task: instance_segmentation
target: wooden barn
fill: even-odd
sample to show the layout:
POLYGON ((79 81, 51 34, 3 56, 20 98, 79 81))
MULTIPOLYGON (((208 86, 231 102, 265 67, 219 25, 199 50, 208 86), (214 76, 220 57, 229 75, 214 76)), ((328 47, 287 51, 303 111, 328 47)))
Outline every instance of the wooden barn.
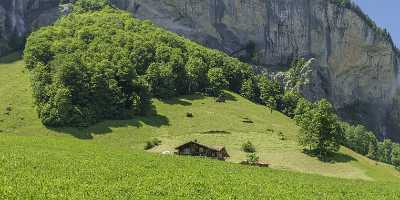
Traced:
POLYGON ((228 157, 230 157, 226 150, 227 149, 223 146, 215 146, 213 147, 198 143, 197 141, 191 141, 174 148, 177 150, 177 154, 180 155, 202 156, 213 158, 220 160, 224 160, 228 157))

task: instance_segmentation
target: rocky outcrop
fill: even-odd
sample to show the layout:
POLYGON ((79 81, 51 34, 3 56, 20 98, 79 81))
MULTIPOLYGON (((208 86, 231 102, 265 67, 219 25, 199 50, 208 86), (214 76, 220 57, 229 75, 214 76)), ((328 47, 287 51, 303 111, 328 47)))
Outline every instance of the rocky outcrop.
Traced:
MULTIPOLYGON (((315 58, 313 65, 312 79, 308 85, 302 88, 303 93, 311 100, 326 98, 331 101, 344 118, 363 122, 382 136, 386 135, 395 138, 397 129, 395 121, 400 112, 396 105, 398 96, 400 57, 391 41, 381 32, 376 30, 366 18, 358 12, 338 5, 330 0, 111 0, 115 6, 129 11, 141 19, 148 19, 165 28, 212 48, 219 49, 234 56, 247 56, 246 48, 251 44, 255 44, 255 55, 250 62, 267 70, 279 70, 281 66, 286 66, 294 59, 302 57, 307 58, 315 58)), ((2 0, 0 4, 0 27, 1 39, 6 40, 15 35, 23 35, 39 25, 46 24, 57 17, 57 0, 2 0)))
POLYGON ((9 52, 22 47, 24 43, 24 39, 28 33, 35 29, 49 24, 55 21, 59 16, 59 0, 0 0, 0 55, 3 55, 9 52))

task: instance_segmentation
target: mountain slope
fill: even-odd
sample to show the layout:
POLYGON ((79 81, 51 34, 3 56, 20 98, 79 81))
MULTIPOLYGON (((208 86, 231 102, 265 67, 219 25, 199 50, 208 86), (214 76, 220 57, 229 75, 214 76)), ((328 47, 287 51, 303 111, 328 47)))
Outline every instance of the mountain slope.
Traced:
POLYGON ((312 173, 343 178, 382 181, 392 181, 399 182, 399 173, 390 166, 372 161, 344 148, 335 157, 331 163, 324 163, 315 158, 303 154, 296 141, 296 136, 298 128, 292 120, 277 112, 271 113, 262 106, 254 104, 237 95, 229 93, 231 97, 227 103, 216 103, 214 99, 197 95, 173 99, 166 101, 154 100, 154 108, 157 114, 147 117, 138 117, 130 120, 120 121, 107 121, 88 128, 77 129, 73 128, 52 129, 44 127, 40 122, 33 107, 28 75, 25 70, 21 61, 0 65, 0 92, 3 96, 0 100, 0 107, 2 111, 0 118, 1 123, 0 132, 11 140, 15 140, 13 145, 7 146, 7 142, 3 143, 4 147, 13 151, 17 148, 27 148, 28 143, 18 145, 18 138, 35 141, 39 143, 44 142, 48 139, 53 141, 60 140, 60 144, 65 140, 78 145, 94 145, 111 150, 120 148, 142 154, 145 142, 156 136, 163 141, 163 145, 151 150, 150 152, 157 153, 168 150, 172 150, 176 145, 191 140, 197 139, 202 142, 212 145, 222 144, 226 145, 231 156, 230 162, 239 162, 245 158, 245 154, 240 150, 241 144, 249 140, 254 143, 262 160, 268 161, 273 169, 284 169, 294 171, 312 173), (193 118, 186 118, 187 111, 193 113, 193 118), (245 119, 253 121, 253 123, 244 123, 245 119), (281 140, 280 131, 284 136, 284 140, 281 140))
MULTIPOLYGON (((400 118, 398 84, 400 57, 388 35, 378 29, 370 19, 358 9, 341 6, 334 0, 276 0, 272 1, 260 0, 187 1, 173 0, 158 1, 154 0, 111 0, 117 7, 128 10, 141 19, 148 19, 167 29, 178 33, 209 47, 219 49, 235 56, 249 58, 249 53, 255 53, 255 58, 248 61, 263 66, 262 69, 279 69, 298 57, 317 58, 313 70, 312 81, 301 92, 311 100, 325 98, 329 99, 344 118, 350 121, 361 122, 373 130, 381 137, 389 137, 396 140, 400 139, 396 133, 400 128, 397 122, 400 118)), ((58 7, 58 0, 11 0, 0 2, 0 55, 10 51, 17 46, 22 37, 36 27, 51 23, 59 16, 58 7)), ((65 7, 60 11, 66 11, 65 7)))

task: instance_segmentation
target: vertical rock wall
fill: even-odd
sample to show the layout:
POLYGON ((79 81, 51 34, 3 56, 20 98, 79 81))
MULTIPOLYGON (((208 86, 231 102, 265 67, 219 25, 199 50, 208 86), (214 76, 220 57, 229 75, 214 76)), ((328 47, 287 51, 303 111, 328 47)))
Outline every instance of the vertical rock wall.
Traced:
POLYGON ((23 47, 24 39, 28 33, 35 29, 49 24, 55 21, 59 16, 58 12, 59 10, 58 5, 60 0, 0 0, 0 55, 6 54, 16 49, 23 47))

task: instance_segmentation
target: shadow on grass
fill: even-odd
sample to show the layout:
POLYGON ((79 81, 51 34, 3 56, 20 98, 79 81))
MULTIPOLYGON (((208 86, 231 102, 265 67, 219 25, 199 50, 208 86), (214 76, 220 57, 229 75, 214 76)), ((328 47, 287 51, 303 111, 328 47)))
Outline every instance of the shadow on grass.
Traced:
POLYGON ((112 128, 134 127, 139 128, 145 125, 156 127, 169 126, 169 120, 166 116, 160 115, 155 112, 151 113, 146 116, 133 116, 128 119, 124 120, 106 120, 93 125, 88 127, 60 127, 62 128, 48 127, 48 128, 56 132, 60 133, 69 134, 77 138, 85 140, 93 139, 93 135, 102 135, 112 133, 112 128))
MULTIPOLYGON (((191 106, 192 104, 191 100, 192 101, 205 99, 207 97, 212 97, 205 94, 200 93, 196 93, 196 94, 180 96, 181 97, 175 97, 167 99, 158 99, 164 103, 171 105, 176 105, 191 106)), ((223 93, 224 100, 229 101, 237 101, 237 98, 229 92, 225 91, 223 93)))
POLYGON ((171 105, 175 105, 190 106, 192 105, 192 102, 189 101, 191 101, 204 99, 205 97, 205 96, 199 93, 197 94, 189 95, 177 97, 166 99, 158 99, 164 103, 171 105))
POLYGON ((185 99, 182 99, 175 98, 171 99, 161 99, 161 101, 167 104, 172 105, 178 105, 187 106, 191 106, 192 104, 191 102, 185 99))
POLYGON ((318 151, 314 150, 303 149, 303 153, 308 155, 312 157, 317 157, 320 161, 328 163, 344 163, 352 161, 357 161, 356 159, 348 155, 341 153, 330 153, 325 157, 320 157, 318 151))
POLYGON ((22 52, 18 52, 20 51, 16 52, 6 55, 2 57, 0 57, 0 64, 7 64, 12 63, 14 62, 22 59, 22 52))
POLYGON ((230 101, 237 101, 237 98, 230 93, 226 92, 224 92, 224 95, 223 93, 225 100, 230 101))

